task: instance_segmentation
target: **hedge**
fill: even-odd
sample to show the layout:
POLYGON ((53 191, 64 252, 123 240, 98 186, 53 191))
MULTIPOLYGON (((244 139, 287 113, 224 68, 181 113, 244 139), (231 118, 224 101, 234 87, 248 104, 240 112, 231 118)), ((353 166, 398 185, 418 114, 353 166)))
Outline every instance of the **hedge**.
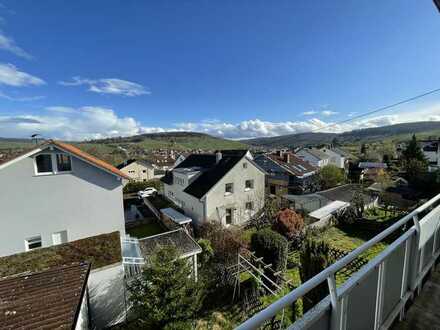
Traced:
POLYGON ((255 252, 258 257, 262 257, 264 262, 267 264, 272 264, 272 268, 277 271, 283 271, 286 269, 288 254, 288 243, 286 239, 280 234, 270 229, 264 229, 254 233, 251 237, 251 249, 255 252))
POLYGON ((162 184, 160 180, 156 179, 152 179, 152 180, 142 182, 132 181, 131 181, 125 185, 123 189, 123 193, 136 193, 141 190, 144 190, 145 188, 152 187, 156 189, 158 191, 160 191, 162 187, 162 184))

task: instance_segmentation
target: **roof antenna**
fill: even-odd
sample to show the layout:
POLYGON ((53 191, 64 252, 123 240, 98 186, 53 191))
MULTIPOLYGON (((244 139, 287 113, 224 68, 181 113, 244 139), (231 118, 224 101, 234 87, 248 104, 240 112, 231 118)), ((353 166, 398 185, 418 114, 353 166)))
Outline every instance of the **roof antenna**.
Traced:
POLYGON ((38 140, 40 136, 41 138, 41 135, 39 134, 32 134, 31 137, 31 139, 35 141, 35 144, 38 144, 38 140))

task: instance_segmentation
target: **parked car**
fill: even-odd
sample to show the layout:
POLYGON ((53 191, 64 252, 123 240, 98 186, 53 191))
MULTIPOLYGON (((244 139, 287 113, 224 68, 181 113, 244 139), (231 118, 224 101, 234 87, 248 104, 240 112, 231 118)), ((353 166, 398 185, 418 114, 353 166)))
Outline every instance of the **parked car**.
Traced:
POLYGON ((155 196, 157 194, 157 190, 155 188, 151 187, 147 187, 146 189, 139 191, 138 191, 137 195, 141 198, 147 198, 145 197, 155 196))

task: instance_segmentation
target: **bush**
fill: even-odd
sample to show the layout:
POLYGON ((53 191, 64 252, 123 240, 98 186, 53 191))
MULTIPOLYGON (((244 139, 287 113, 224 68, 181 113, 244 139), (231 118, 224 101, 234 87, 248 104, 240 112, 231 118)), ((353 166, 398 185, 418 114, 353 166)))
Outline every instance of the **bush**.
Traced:
POLYGON ((156 189, 158 191, 160 191, 162 187, 162 184, 160 180, 155 179, 143 182, 131 181, 127 184, 125 185, 123 189, 123 193, 127 194, 128 193, 137 193, 138 191, 146 189, 148 187, 152 187, 156 189))
MULTIPOLYGON (((302 283, 304 283, 319 273, 333 263, 334 261, 330 254, 330 247, 326 242, 318 241, 308 238, 303 242, 303 246, 300 253, 300 259, 301 263, 300 274, 302 283)), ((329 294, 328 289, 327 282, 326 280, 303 296, 303 303, 304 313, 313 307, 329 294)))
POLYGON ((285 271, 287 263, 288 249, 288 242, 283 236, 276 232, 270 229, 264 229, 253 234, 251 238, 251 249, 255 252, 258 257, 262 257, 264 262, 267 264, 272 264, 272 268, 276 271, 285 271))
POLYGON ((242 234, 240 230, 236 228, 226 228, 217 222, 205 222, 198 230, 199 236, 209 241, 214 251, 214 261, 226 265, 236 264, 237 260, 237 256, 241 248, 245 245, 242 239, 242 234))
POLYGON ((353 206, 349 206, 340 212, 336 217, 337 223, 341 225, 350 225, 354 223, 357 219, 357 216, 355 208, 353 206))
POLYGON ((278 212, 276 216, 275 221, 272 227, 272 229, 276 231, 281 234, 288 239, 294 239, 300 236, 304 229, 304 221, 302 217, 293 210, 288 208, 285 208, 278 212))
POLYGON ((334 165, 327 165, 322 168, 319 173, 321 184, 325 189, 334 187, 335 186, 343 182, 344 181, 344 177, 343 170, 334 165))

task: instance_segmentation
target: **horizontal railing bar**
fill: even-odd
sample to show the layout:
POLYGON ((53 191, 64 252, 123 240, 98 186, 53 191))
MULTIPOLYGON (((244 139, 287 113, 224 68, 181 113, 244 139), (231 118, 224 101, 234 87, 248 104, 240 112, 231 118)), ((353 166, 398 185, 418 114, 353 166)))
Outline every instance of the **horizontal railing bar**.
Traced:
MULTIPOLYGON (((435 203, 440 200, 440 194, 411 212, 394 224, 357 248, 344 257, 325 269, 321 272, 278 300, 237 327, 236 330, 255 329, 268 319, 276 315, 279 311, 288 306, 299 298, 303 296, 311 290, 351 262, 364 252, 383 240, 408 222, 413 221, 413 217, 417 215, 435 203)), ((413 233, 414 227, 412 227, 409 231, 403 235, 407 238, 413 233)))

